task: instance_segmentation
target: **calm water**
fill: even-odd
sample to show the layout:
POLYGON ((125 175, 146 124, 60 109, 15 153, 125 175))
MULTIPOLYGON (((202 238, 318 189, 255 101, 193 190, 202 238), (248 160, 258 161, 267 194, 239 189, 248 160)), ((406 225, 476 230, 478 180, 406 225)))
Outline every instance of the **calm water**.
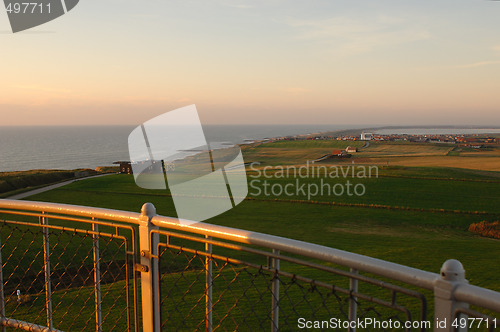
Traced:
MULTIPOLYGON (((116 161, 129 159, 127 143, 129 134, 135 128, 131 126, 121 126, 109 127, 0 127, 0 172, 36 169, 61 169, 92 168, 109 165, 116 161)), ((270 137, 293 135, 344 129, 351 126, 314 125, 287 125, 275 126, 267 125, 211 126, 203 126, 208 142, 222 142, 243 143, 245 139, 259 139, 270 137)))
MULTIPOLYGON (((92 168, 109 165, 116 161, 129 159, 127 143, 129 134, 135 128, 131 126, 103 126, 101 127, 0 127, 0 172, 36 169, 61 169, 92 168)), ((208 142, 222 142, 243 143, 245 139, 259 139, 274 137, 322 132, 353 128, 360 128, 360 126, 310 125, 239 125, 235 126, 205 125, 204 129, 208 142)), ((379 133, 436 134, 462 134, 493 132, 499 133, 500 129, 424 129, 414 128, 399 129, 395 128, 375 131, 379 133)))

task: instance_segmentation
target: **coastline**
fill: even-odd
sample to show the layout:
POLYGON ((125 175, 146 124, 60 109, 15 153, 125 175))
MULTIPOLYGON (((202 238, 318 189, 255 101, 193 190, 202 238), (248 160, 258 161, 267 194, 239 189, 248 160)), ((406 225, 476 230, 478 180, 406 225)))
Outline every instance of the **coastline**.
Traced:
MULTIPOLYGON (((111 166, 116 160, 129 160, 127 143, 130 126, 101 126, 97 127, 25 127, 26 132, 18 128, 14 130, 0 131, 0 154, 2 158, 0 162, 0 173, 18 171, 25 171, 37 169, 64 170, 75 169, 80 167, 94 169, 100 166, 111 166)), ((375 127, 363 126, 363 128, 352 125, 347 129, 332 125, 282 125, 278 126, 270 125, 265 126, 249 125, 207 125, 205 134, 208 142, 225 141, 245 145, 283 139, 298 139, 322 137, 329 139, 341 137, 352 138, 359 137, 362 132, 372 132, 376 133, 385 130, 399 130, 406 131, 411 136, 413 129, 451 130, 459 132, 463 130, 491 131, 491 135, 500 135, 500 126, 460 126, 456 125, 438 126, 381 126, 375 127), (332 127, 332 130, 325 130, 307 131, 314 128, 332 127)), ((482 136, 489 134, 481 132, 482 136)))

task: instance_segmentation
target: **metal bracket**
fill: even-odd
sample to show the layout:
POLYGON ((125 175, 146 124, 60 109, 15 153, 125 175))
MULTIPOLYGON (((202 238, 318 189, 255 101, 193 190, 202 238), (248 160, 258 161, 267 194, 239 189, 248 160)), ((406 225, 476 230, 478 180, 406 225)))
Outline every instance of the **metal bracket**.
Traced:
POLYGON ((149 270, 148 266, 140 264, 135 264, 134 267, 134 271, 141 272, 148 272, 149 270))

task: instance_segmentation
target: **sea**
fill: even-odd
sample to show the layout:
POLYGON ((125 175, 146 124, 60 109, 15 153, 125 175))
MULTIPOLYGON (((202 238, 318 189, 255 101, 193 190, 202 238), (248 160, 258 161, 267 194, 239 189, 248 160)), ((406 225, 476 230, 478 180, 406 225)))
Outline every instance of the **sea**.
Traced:
MULTIPOLYGON (((128 149, 128 136, 135 127, 131 126, 42 126, 38 127, 0 127, 0 172, 19 171, 38 169, 66 169, 89 168, 94 169, 99 166, 112 166, 113 162, 130 160, 128 149)), ((208 142, 230 142, 236 144, 241 144, 253 140, 268 138, 308 134, 342 130, 366 128, 370 126, 350 125, 319 125, 204 125, 203 129, 208 142)), ((500 133, 500 129, 449 128, 445 129, 435 128, 391 128, 389 129, 374 130, 374 132, 384 134, 459 134, 492 133, 500 133)))
MULTIPOLYGON (((89 168, 94 169, 99 166, 111 166, 113 162, 130 160, 128 148, 128 136, 136 126, 36 126, 34 127, 0 127, 0 172, 19 171, 38 169, 66 169, 89 168)), ((236 144, 241 144, 251 140, 340 130, 358 127, 346 125, 342 126, 330 125, 204 125, 203 129, 208 142, 230 142, 236 144)))

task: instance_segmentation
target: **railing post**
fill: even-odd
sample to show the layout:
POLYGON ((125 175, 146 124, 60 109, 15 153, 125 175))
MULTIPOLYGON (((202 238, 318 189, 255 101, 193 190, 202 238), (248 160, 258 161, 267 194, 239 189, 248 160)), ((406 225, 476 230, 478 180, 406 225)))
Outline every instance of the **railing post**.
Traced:
MULTIPOLYGON (((271 331, 275 332, 279 330, 279 301, 280 297, 279 284, 279 273, 275 272, 272 283, 272 322, 271 331)), ((277 258, 272 258, 272 268, 278 271, 280 268, 280 260, 277 258)), ((273 249, 273 254, 278 255, 280 254, 280 251, 276 249, 273 249)))
MULTIPOLYGON (((4 288, 3 271, 2 252, 1 247, 2 249, 1 237, 0 240, 0 319, 3 321, 5 318, 5 301, 4 288)), ((2 332, 6 332, 6 326, 2 326, 2 332)))
MULTIPOLYGON (((212 294, 213 290, 212 265, 212 259, 210 256, 206 256, 205 262, 206 268, 206 332, 212 332, 213 326, 213 316, 212 311, 213 307, 212 294)), ((205 242, 205 249, 207 253, 212 254, 212 244, 205 242)), ((211 240, 211 237, 207 236, 206 237, 207 240, 211 240)))
POLYGON ((159 281, 158 260, 153 260, 152 257, 155 253, 159 240, 159 234, 151 234, 151 231, 159 228, 152 225, 151 220, 156 214, 156 210, 153 204, 149 203, 145 203, 142 207, 141 212, 139 230, 139 245, 141 256, 141 263, 140 267, 141 275, 142 318, 143 322, 143 332, 160 332, 159 290, 159 281))
MULTIPOLYGON (((357 298, 352 295, 352 292, 358 292, 358 279, 352 278, 349 279, 350 284, 350 288, 351 294, 349 300, 349 306, 348 317, 349 321, 356 321, 357 319, 357 298)), ((356 324, 353 324, 352 327, 349 327, 349 332, 355 332, 356 330, 356 324)), ((350 272, 354 274, 356 274, 359 272, 355 269, 351 268, 350 272)))
MULTIPOLYGON (((43 241, 44 261, 45 283, 46 304, 47 318, 47 326, 49 329, 53 329, 52 308, 52 299, 51 280, 50 257, 49 231, 47 227, 43 227, 43 241)), ((48 218, 44 217, 40 217, 39 220, 40 225, 48 225, 48 218)))
MULTIPOLYGON (((94 276, 94 291, 95 295, 96 325, 96 332, 102 332, 102 321, 101 298, 101 285, 100 262, 99 239, 99 234, 94 234, 93 235, 93 254, 94 276)), ((99 225, 95 223, 92 223, 92 232, 99 233, 99 225)), ((93 221, 96 221, 95 218, 92 218, 93 221)))
POLYGON ((468 304, 463 302, 459 302, 454 299, 454 291, 458 285, 469 282, 465 278, 465 271, 462 265, 458 260, 450 259, 444 263, 441 269, 441 279, 437 280, 434 287, 435 305, 434 331, 453 331, 466 332, 468 328, 460 328, 456 329, 452 326, 456 310, 460 308, 468 308, 468 304))

